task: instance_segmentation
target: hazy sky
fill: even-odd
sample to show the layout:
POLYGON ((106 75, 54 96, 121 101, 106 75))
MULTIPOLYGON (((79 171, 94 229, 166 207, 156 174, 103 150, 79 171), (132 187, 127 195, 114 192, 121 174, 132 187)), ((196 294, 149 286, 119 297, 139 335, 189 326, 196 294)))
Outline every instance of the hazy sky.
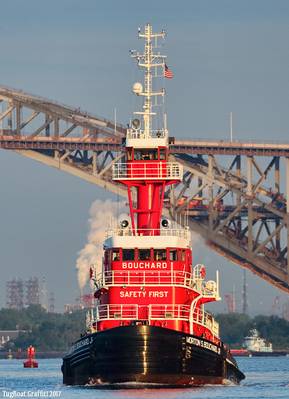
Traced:
MULTIPOLYGON (((48 0, 11 0, 1 3, 0 40, 0 84, 14 87, 91 111, 98 115, 112 119, 114 106, 120 122, 127 123, 136 102, 131 94, 131 86, 136 76, 136 68, 129 56, 129 49, 141 49, 142 42, 137 39, 137 28, 150 21, 156 30, 165 29, 168 33, 165 50, 168 55, 168 63, 176 77, 166 84, 170 134, 179 138, 228 138, 228 115, 231 110, 234 115, 234 137, 242 139, 288 140, 289 122, 289 44, 289 2, 285 0, 230 0, 146 1, 48 0)), ((24 278, 32 276, 46 277, 48 289, 54 291, 58 310, 62 309, 64 303, 72 302, 78 293, 75 266, 77 253, 85 244, 88 231, 87 219, 90 206, 95 199, 103 199, 111 195, 95 186, 7 151, 0 151, 0 265, 1 269, 0 306, 5 304, 5 281, 15 276, 24 278)), ((195 261, 202 261, 212 270, 220 266, 223 292, 230 291, 234 283, 238 294, 241 289, 242 270, 199 244, 195 246, 195 261)), ((272 299, 280 292, 248 273, 249 301, 253 312, 271 312, 272 299)), ((218 310, 226 308, 224 302, 218 310)))

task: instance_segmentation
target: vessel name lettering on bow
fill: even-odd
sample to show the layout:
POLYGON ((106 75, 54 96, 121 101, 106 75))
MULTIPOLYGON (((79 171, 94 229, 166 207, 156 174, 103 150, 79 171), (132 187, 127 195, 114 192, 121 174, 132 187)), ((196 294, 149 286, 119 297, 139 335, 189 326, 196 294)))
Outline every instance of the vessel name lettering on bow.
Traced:
POLYGON ((186 337, 186 342, 189 344, 201 347, 212 351, 216 353, 220 353, 220 348, 217 347, 217 346, 205 341, 198 339, 197 339, 193 337, 186 337))
POLYGON ((93 338, 91 337, 89 338, 87 338, 81 341, 76 343, 71 349, 71 351, 73 351, 87 345, 91 344, 93 342, 93 338))

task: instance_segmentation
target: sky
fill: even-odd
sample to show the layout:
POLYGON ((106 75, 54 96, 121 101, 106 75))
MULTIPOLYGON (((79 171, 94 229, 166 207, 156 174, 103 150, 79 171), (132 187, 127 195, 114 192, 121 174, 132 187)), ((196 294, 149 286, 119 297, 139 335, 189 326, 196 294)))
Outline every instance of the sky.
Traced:
MULTIPOLYGON (((170 135, 181 139, 206 138, 224 139, 229 137, 229 113, 233 112, 234 138, 248 140, 273 140, 288 141, 289 121, 289 44, 289 2, 285 0, 217 0, 183 0, 178 2, 166 0, 140 2, 135 0, 112 1, 80 0, 12 0, 1 3, 0 38, 0 84, 20 89, 92 112, 97 115, 112 119, 116 108, 118 121, 127 124, 136 102, 130 90, 136 78, 136 68, 129 56, 129 49, 142 49, 142 44, 137 38, 137 28, 150 21, 155 30, 167 30, 167 36, 163 50, 168 56, 168 64, 174 73, 174 79, 166 83, 168 122, 170 135)), ((110 194, 77 178, 24 158, 12 152, 1 150, 0 155, 0 306, 5 306, 5 282, 14 277, 28 278, 34 276, 46 278, 48 290, 55 293, 57 311, 61 311, 65 303, 73 302, 78 293, 75 265, 78 253, 87 241, 89 210, 95 199, 115 198, 110 194)), ((194 252, 196 262, 206 263, 213 276, 216 267, 221 271, 222 293, 229 292, 235 287, 239 307, 243 270, 212 252, 198 239, 194 252)), ((247 272, 250 313, 271 313, 273 299, 279 295, 284 302, 288 296, 247 272)), ((216 310, 225 310, 224 301, 216 310)))

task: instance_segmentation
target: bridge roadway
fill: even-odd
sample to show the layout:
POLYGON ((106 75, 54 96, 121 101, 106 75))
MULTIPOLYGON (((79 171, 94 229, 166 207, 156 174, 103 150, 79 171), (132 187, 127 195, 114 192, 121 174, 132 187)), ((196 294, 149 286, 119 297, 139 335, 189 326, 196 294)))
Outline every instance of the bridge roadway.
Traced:
MULTIPOLYGON (((33 137, 23 134, 19 136, 15 135, 11 135, 11 130, 5 129, 0 129, 0 148, 6 149, 19 150, 31 149, 38 150, 67 150, 71 151, 75 150, 98 151, 121 151, 121 137, 107 137, 103 138, 78 136, 76 137, 47 137, 39 136, 33 137)), ((259 156, 289 156, 289 143, 265 142, 228 141, 222 140, 204 140, 199 139, 195 140, 175 140, 170 146, 171 152, 175 154, 208 155, 236 155, 259 156)))

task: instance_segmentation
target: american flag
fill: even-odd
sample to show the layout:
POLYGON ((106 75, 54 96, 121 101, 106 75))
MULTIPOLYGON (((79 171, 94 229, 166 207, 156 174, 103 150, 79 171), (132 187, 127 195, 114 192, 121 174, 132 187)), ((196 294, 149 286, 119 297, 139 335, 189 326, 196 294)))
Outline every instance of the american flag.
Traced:
POLYGON ((165 63, 164 73, 164 77, 168 79, 172 79, 173 77, 173 72, 169 69, 167 65, 165 63))

